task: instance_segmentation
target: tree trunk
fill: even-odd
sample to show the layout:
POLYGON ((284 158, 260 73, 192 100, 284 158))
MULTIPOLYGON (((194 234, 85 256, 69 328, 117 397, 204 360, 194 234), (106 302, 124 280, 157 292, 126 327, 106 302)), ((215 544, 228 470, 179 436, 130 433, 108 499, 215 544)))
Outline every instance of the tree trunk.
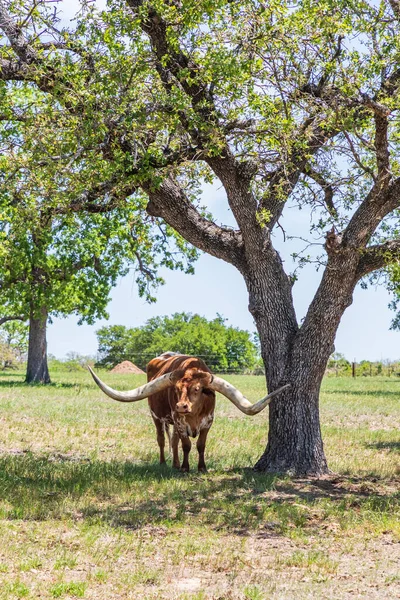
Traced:
POLYGON ((324 453, 319 416, 319 397, 320 387, 329 355, 325 356, 314 347, 310 347, 306 340, 302 339, 301 330, 294 332, 291 337, 285 340, 285 354, 281 348, 277 354, 270 343, 263 342, 263 338, 272 336, 270 329, 274 329, 277 335, 281 335, 284 327, 277 316, 274 323, 270 322, 267 332, 264 322, 257 323, 259 332, 263 358, 265 364, 269 392, 289 382, 291 387, 272 401, 269 408, 269 422, 268 443, 264 453, 255 465, 255 470, 290 474, 298 476, 319 476, 328 473, 327 462, 324 453))
POLYGON ((291 387, 272 401, 269 410, 269 422, 268 443, 264 453, 255 465, 255 469, 260 471, 285 473, 298 476, 320 476, 329 472, 324 452, 319 419, 319 393, 327 362, 333 350, 337 329, 344 311, 351 302, 354 285, 354 264, 351 256, 346 263, 343 258, 335 256, 330 262, 331 268, 324 277, 314 300, 301 327, 297 325, 290 291, 286 288, 276 261, 273 273, 261 273, 267 268, 260 260, 258 271, 245 274, 250 299, 249 308, 253 315, 260 337, 261 351, 266 370, 266 376, 269 392, 289 382, 291 387), (341 276, 341 287, 340 292, 335 279, 341 274, 334 267, 340 259, 347 265, 348 276, 341 276))
POLYGON ((48 315, 47 310, 43 308, 39 317, 32 309, 30 315, 29 334, 28 355, 26 379, 26 383, 50 383, 50 379, 47 362, 47 347, 46 332, 48 315))
POLYGON ((261 471, 284 473, 299 476, 320 476, 329 472, 324 452, 319 420, 319 393, 320 385, 315 382, 311 382, 307 371, 300 361, 295 363, 289 363, 288 372, 291 387, 271 402, 269 416, 269 422, 268 443, 265 451, 255 465, 255 469, 261 471))

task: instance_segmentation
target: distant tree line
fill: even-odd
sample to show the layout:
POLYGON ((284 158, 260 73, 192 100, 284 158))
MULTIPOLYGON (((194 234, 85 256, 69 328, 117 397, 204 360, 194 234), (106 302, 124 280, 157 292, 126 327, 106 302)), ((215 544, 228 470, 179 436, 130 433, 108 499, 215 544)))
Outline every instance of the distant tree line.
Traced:
POLYGON ((56 358, 54 355, 48 354, 48 362, 49 368, 51 372, 80 371, 86 371, 87 364, 93 367, 96 361, 94 356, 90 355, 84 355, 74 351, 68 352, 64 358, 60 359, 56 358))
POLYGON ((374 361, 362 360, 354 363, 347 360, 343 354, 339 353, 334 353, 330 358, 327 366, 326 375, 331 376, 352 376, 354 371, 355 376, 400 376, 400 361, 391 361, 387 359, 380 361, 374 361))
POLYGON ((148 361, 167 350, 202 357, 211 369, 218 372, 237 372, 254 371, 260 361, 257 340, 247 331, 227 325, 225 319, 219 315, 214 319, 210 321, 200 315, 182 312, 171 315, 151 318, 141 327, 130 328, 120 325, 104 327, 97 331, 99 359, 98 366, 110 368, 125 360, 129 360, 144 370, 148 361))

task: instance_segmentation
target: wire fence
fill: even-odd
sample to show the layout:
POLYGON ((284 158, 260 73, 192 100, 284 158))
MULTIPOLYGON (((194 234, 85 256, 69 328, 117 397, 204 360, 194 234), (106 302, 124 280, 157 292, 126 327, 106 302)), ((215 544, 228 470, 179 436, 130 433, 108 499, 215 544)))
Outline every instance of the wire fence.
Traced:
MULTIPOLYGON (((229 354, 196 354, 196 357, 202 359, 206 364, 214 373, 237 374, 254 374, 262 375, 264 372, 263 366, 257 362, 246 361, 240 353, 233 353, 229 354)), ((146 370, 146 366, 156 355, 153 353, 133 353, 126 357, 122 358, 119 362, 125 360, 129 360, 142 370, 146 370)), ((100 356, 97 364, 111 366, 106 362, 106 358, 100 356)))
POLYGON ((326 375, 340 377, 346 376, 355 378, 358 377, 374 377, 378 376, 387 377, 400 377, 400 361, 394 361, 375 362, 365 361, 357 362, 353 361, 352 363, 348 362, 339 361, 336 363, 331 363, 327 370, 326 375))

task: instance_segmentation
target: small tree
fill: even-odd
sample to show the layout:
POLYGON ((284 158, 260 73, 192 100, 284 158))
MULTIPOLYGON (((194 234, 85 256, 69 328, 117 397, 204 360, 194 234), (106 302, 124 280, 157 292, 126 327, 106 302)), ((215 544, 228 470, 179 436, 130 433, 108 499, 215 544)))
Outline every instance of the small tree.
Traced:
POLYGON ((9 319, 3 317, 0 321, 0 361, 2 364, 2 368, 15 367, 20 364, 25 360, 28 346, 28 330, 26 324, 19 321, 13 318, 9 319))
POLYGON ((335 371, 336 375, 341 375, 346 374, 351 372, 351 366, 350 362, 346 359, 344 355, 338 352, 336 352, 331 355, 327 365, 327 368, 335 371))
POLYGON ((13 350, 0 338, 0 364, 2 369, 13 367, 16 360, 16 356, 13 350))

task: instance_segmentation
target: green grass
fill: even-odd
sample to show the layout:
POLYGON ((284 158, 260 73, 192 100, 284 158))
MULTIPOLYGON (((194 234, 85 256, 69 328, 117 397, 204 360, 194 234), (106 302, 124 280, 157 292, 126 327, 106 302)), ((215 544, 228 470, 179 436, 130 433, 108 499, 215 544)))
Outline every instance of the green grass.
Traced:
MULTIPOLYGON (((20 373, 0 374, 0 598, 108 598, 257 600, 267 598, 306 598, 397 597, 400 593, 400 469, 400 380, 392 378, 326 378, 321 395, 321 419, 327 459, 335 475, 319 481, 256 474, 250 469, 264 449, 267 435, 267 411, 251 419, 242 415, 225 399, 218 397, 216 419, 208 439, 206 457, 209 474, 196 474, 196 448, 191 452, 192 471, 188 476, 158 465, 158 446, 146 401, 126 406, 105 398, 85 373, 57 373, 51 386, 26 386, 20 373)), ((231 376, 230 380, 254 401, 264 392, 264 378, 231 376)), ((127 390, 143 381, 143 376, 102 375, 114 387, 127 390)))
POLYGON ((81 582, 80 583, 68 582, 66 583, 59 583, 51 587, 50 592, 53 598, 60 598, 66 596, 78 598, 83 598, 85 594, 86 584, 81 582))

